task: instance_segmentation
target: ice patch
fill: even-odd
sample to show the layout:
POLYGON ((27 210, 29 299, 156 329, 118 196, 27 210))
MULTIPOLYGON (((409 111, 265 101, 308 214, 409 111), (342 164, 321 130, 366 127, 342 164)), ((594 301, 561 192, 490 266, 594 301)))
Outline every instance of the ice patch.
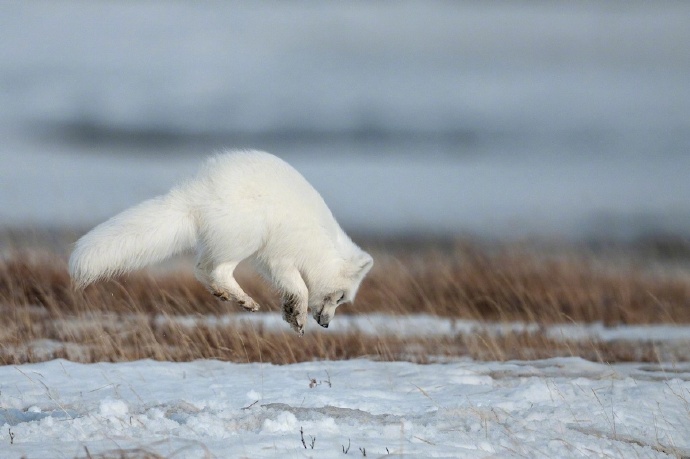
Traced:
POLYGON ((452 375, 448 380, 454 384, 473 385, 485 385, 489 386, 493 385, 493 379, 489 376, 485 375, 469 374, 461 374, 457 375, 452 375))
POLYGON ((104 417, 113 417, 120 418, 124 417, 128 414, 129 410, 128 405, 124 401, 120 400, 109 399, 105 399, 100 402, 99 409, 100 415, 104 417))
POLYGON ((262 431, 267 433, 286 432, 293 431, 291 432, 296 432, 298 428, 298 422, 294 414, 285 411, 278 414, 274 420, 270 419, 266 419, 264 422, 262 431))
POLYGON ((227 428, 225 420, 218 417, 218 415, 209 413, 200 413, 200 414, 189 419, 187 426, 198 435, 204 437, 208 437, 220 439, 225 438, 234 432, 227 428))
POLYGON ((526 389, 522 391, 518 399, 523 399, 531 403, 536 403, 554 401, 554 395, 550 387, 545 382, 543 378, 534 378, 534 381, 526 389))
POLYGON ((317 423, 318 429, 323 432, 338 433, 340 430, 336 422, 333 418, 326 418, 321 420, 317 423))

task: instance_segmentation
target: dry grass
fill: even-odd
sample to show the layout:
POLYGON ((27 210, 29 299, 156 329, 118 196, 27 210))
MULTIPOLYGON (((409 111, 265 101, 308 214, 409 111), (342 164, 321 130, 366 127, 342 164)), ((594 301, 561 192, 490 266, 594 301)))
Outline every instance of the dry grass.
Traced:
MULTIPOLYGON (((525 359, 575 355, 598 361, 626 361, 688 360, 685 350, 645 343, 630 347, 629 343, 577 342, 550 339, 542 330, 501 335, 481 333, 451 337, 417 337, 373 336, 359 333, 323 334, 312 322, 305 338, 298 338, 286 324, 283 332, 255 327, 204 325, 185 327, 154 319, 156 315, 214 315, 238 312, 238 308, 218 301, 193 279, 190 270, 134 274, 116 281, 101 283, 80 292, 72 290, 63 255, 23 250, 5 255, 0 262, 0 363, 15 364, 61 357, 82 362, 135 360, 145 358, 180 361, 207 358, 244 362, 256 361, 286 363, 317 359, 344 359, 364 356, 387 360, 403 359, 424 362, 431 356, 463 356, 492 360, 525 359)), ((544 254, 514 246, 497 249, 464 244, 445 249, 429 248, 414 251, 374 250, 376 266, 362 286, 355 305, 341 306, 339 313, 427 314, 483 321, 518 321, 543 324, 582 322, 602 322, 606 324, 690 323, 690 279, 686 273, 651 272, 647 264, 617 263, 575 253, 544 254)), ((240 275, 240 282, 266 311, 278 311, 277 294, 255 275, 240 275)))
POLYGON ((446 253, 433 249, 416 255, 388 256, 383 252, 376 257, 378 265, 366 282, 359 296, 357 309, 383 311, 391 313, 423 312, 442 316, 495 321, 531 321, 541 323, 582 322, 602 322, 608 325, 657 323, 662 322, 690 323, 690 281, 687 276, 653 275, 629 264, 611 264, 593 257, 583 257, 572 254, 548 256, 517 247, 510 247, 495 251, 483 250, 463 244, 446 253))

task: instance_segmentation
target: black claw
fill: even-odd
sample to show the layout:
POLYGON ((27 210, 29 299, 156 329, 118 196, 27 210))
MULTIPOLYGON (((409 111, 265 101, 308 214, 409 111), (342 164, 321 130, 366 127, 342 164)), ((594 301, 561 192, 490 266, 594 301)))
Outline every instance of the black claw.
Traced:
POLYGON ((228 301, 229 299, 225 294, 218 292, 212 292, 213 295, 217 298, 222 301, 228 301))

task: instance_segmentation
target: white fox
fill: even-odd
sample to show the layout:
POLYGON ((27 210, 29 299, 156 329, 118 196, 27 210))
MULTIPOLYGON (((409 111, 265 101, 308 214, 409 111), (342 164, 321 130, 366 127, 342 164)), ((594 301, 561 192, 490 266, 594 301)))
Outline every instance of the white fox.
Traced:
POLYGON ((195 275, 218 299, 235 301, 248 311, 258 311, 259 305, 245 293, 233 277, 233 272, 240 261, 250 259, 258 271, 282 292, 283 318, 302 336, 309 311, 321 326, 328 327, 338 305, 353 300, 361 282, 374 263, 372 257, 356 245, 340 227, 320 195, 299 173, 284 161, 266 152, 241 151, 218 154, 205 162, 196 178, 172 189, 168 194, 148 200, 128 209, 99 225, 79 239, 69 261, 70 273, 77 287, 82 288, 96 281, 124 273, 167 258, 183 250, 196 246, 197 254, 195 275))

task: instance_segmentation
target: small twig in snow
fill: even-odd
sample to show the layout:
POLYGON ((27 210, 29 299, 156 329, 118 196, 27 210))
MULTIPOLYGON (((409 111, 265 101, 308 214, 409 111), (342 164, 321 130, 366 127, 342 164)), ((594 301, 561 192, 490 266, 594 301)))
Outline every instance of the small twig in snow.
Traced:
POLYGON ((327 379, 325 380, 318 380, 308 375, 309 383, 309 388, 313 388, 317 386, 325 383, 326 384, 330 387, 332 388, 332 384, 329 372, 325 371, 327 375, 327 379))
POLYGON ((430 441, 417 436, 414 436, 413 434, 413 438, 415 438, 421 441, 430 445, 435 445, 434 443, 430 441))
POLYGON ((247 410, 253 406, 258 403, 259 400, 257 400, 255 401, 249 405, 245 407, 242 408, 242 410, 247 410))
POLYGON ((350 439, 348 439, 348 445, 346 449, 344 445, 342 445, 342 450, 344 454, 348 454, 348 452, 350 448, 350 439))

